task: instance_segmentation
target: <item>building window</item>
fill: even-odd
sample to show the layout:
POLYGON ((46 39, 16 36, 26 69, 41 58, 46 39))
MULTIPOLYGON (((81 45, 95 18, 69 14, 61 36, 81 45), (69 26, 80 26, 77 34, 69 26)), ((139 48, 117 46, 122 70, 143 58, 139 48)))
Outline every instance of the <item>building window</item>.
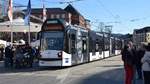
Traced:
POLYGON ((51 19, 53 19, 54 18, 54 14, 51 14, 51 19))
POLYGON ((61 18, 65 18, 65 14, 63 14, 62 13, 61 18))
POLYGON ((57 13, 56 18, 60 18, 60 15, 58 14, 57 13))
POLYGON ((149 34, 146 35, 149 36, 149 34))

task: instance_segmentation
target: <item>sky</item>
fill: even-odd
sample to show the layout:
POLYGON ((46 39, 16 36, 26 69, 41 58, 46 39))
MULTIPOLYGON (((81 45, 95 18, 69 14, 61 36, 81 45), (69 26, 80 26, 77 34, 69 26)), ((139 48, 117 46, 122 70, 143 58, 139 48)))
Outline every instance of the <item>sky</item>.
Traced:
MULTIPOLYGON (((91 21, 92 25, 91 29, 93 30, 97 30, 97 26, 101 23, 104 23, 105 26, 112 25, 112 32, 115 33, 127 34, 128 33, 132 34, 134 29, 139 29, 148 26, 150 26, 150 4, 149 6, 150 0, 77 0, 76 2, 72 3, 71 3, 83 16, 91 21)), ((61 4, 58 2, 64 2, 73 1, 71 0, 44 0, 45 6, 46 8, 50 8, 57 7, 64 8, 69 4, 61 4)), ((42 6, 42 0, 31 0, 32 8, 41 8, 42 6)), ((28 2, 28 0, 15 0, 13 1, 15 4, 24 5, 26 6, 28 2)))

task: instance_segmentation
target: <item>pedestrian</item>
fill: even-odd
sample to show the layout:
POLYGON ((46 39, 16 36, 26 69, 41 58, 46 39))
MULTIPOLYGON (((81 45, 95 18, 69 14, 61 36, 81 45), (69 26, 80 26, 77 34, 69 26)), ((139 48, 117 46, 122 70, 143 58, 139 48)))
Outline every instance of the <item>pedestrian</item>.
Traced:
POLYGON ((13 67, 13 53, 12 48, 10 44, 8 44, 8 45, 5 49, 5 67, 10 67, 8 66, 13 67))
POLYGON ((37 60, 38 63, 40 53, 40 49, 38 45, 36 48, 36 52, 35 57, 37 60))
POLYGON ((124 62, 125 76, 125 84, 132 84, 134 77, 134 52, 132 48, 132 44, 128 43, 130 44, 124 46, 123 50, 121 51, 122 57, 123 62, 124 62))
POLYGON ((147 47, 146 45, 146 50, 144 56, 141 60, 142 64, 142 68, 144 81, 144 84, 150 84, 150 43, 148 43, 147 47))
POLYGON ((145 52, 144 45, 141 44, 137 51, 136 59, 135 63, 136 65, 136 70, 138 77, 137 75, 138 79, 142 79, 142 65, 141 60, 144 55, 145 52))
POLYGON ((34 57, 33 53, 36 53, 34 52, 33 51, 33 50, 31 46, 27 43, 25 45, 25 54, 26 52, 29 57, 28 60, 29 67, 31 68, 33 63, 34 57))
POLYGON ((3 60, 4 48, 4 47, 1 43, 0 45, 0 60, 3 60))
POLYGON ((18 45, 15 51, 15 68, 19 68, 23 67, 23 57, 24 59, 23 55, 23 51, 21 45, 18 45))

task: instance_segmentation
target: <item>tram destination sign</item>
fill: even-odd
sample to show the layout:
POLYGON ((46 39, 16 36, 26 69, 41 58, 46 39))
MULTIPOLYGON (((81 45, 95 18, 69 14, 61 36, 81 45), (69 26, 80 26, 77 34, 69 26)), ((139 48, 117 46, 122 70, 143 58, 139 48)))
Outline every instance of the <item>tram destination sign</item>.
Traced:
POLYGON ((49 20, 45 23, 50 24, 58 24, 59 23, 58 20, 49 20))
POLYGON ((46 21, 43 25, 42 31, 43 29, 43 31, 56 30, 63 30, 64 28, 63 24, 60 20, 56 19, 50 19, 46 20, 46 21))

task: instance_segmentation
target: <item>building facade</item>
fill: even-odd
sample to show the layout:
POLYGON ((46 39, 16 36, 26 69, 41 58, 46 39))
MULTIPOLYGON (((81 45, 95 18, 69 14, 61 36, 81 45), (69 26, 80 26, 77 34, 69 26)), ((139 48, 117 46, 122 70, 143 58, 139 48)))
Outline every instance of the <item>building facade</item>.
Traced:
POLYGON ((150 43, 150 27, 145 27, 141 29, 135 29, 133 35, 133 42, 136 43, 134 44, 138 46, 142 43, 150 43))
MULTIPOLYGON (((17 23, 17 25, 15 24, 10 27, 10 23, 8 17, 5 17, 5 21, 0 22, 0 39, 7 40, 5 41, 10 41, 10 38, 11 28, 13 28, 13 32, 14 40, 18 40, 22 38, 23 40, 27 41, 28 35, 27 37, 28 33, 26 33, 29 31, 25 29, 29 29, 27 28, 29 27, 24 25, 24 21, 23 19, 25 15, 26 10, 22 10, 24 11, 14 11, 13 14, 13 23, 17 23), (21 18, 21 21, 17 22, 15 22, 15 19, 19 19, 17 18, 21 18)), ((69 24, 76 25, 80 26, 87 29, 90 29, 90 21, 85 19, 72 5, 68 5, 67 7, 63 9, 61 8, 46 8, 46 14, 48 19, 56 19, 54 18, 62 19, 69 23, 69 24)), ((35 39, 35 38, 37 34, 37 32, 39 32, 41 28, 42 22, 43 24, 42 18, 43 20, 43 8, 33 8, 31 11, 30 22, 34 24, 32 24, 30 25, 31 29, 31 38, 35 39)))
MULTIPOLYGON (((46 8, 46 14, 48 19, 56 19, 54 18, 62 19, 69 23, 69 24, 76 25, 89 29, 90 29, 90 21, 85 19, 73 6, 69 4, 66 8, 62 9, 63 8, 46 8)), ((43 9, 41 8, 35 8, 31 10, 31 14, 39 18, 43 19, 43 9)), ((25 9, 24 11, 26 11, 25 9)))

